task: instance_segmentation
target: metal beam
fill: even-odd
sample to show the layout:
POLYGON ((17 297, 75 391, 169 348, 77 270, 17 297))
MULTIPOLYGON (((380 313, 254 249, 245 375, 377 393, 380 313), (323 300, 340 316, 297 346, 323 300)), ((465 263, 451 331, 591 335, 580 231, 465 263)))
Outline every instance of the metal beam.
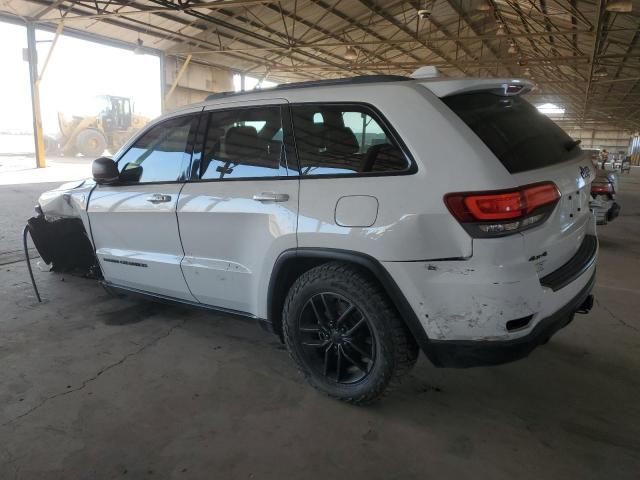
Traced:
POLYGON ((165 104, 168 102, 175 90, 180 80, 184 74, 192 58, 192 55, 188 55, 178 73, 172 84, 170 89, 165 98, 165 104))
MULTIPOLYGON (((374 3, 372 0, 359 0, 360 3, 365 6, 392 25, 399 29, 401 31, 415 40, 425 48, 451 64, 460 70, 462 73, 466 73, 464 67, 460 67, 457 61, 448 57, 441 49, 422 40, 411 30, 404 24, 391 15, 383 8, 374 3)), ((424 61, 420 64, 424 66, 424 61)))
POLYGON ((38 88, 43 78, 45 72, 50 60, 53 53, 58 40, 64 28, 64 24, 65 23, 61 22, 56 29, 55 35, 51 45, 49 49, 41 70, 38 76, 38 88))
MULTIPOLYGON (((207 50, 167 50, 166 54, 187 54, 222 53, 252 51, 285 51, 303 49, 311 49, 356 46, 399 45, 409 44, 414 45, 421 42, 436 43, 445 43, 455 41, 459 43, 471 43, 480 42, 484 40, 499 40, 513 38, 528 38, 544 36, 550 36, 548 32, 521 32, 502 35, 489 34, 485 35, 463 36, 455 37, 455 40, 449 37, 421 36, 416 39, 367 40, 361 41, 348 41, 307 43, 294 43, 289 47, 257 47, 235 48, 222 48, 207 50)), ((567 30, 561 30, 550 34, 560 36, 573 35, 581 35, 591 36, 595 35, 592 31, 567 30)))
MULTIPOLYGON (((322 0, 312 0, 312 2, 337 17, 355 27, 361 31, 379 40, 384 41, 388 40, 388 39, 379 34, 376 30, 365 25, 345 14, 336 8, 336 3, 333 7, 322 0)), ((417 61, 419 58, 412 53, 399 46, 396 46, 396 50, 405 55, 417 61)))
POLYGON ((602 22, 604 7, 604 0, 597 0, 595 29, 596 35, 595 35, 592 49, 591 60, 584 99, 584 104, 582 110, 582 114, 583 118, 587 114, 588 108, 589 96, 592 86, 597 54, 598 54, 600 37, 602 33, 602 22))
MULTIPOLYGON (((127 30, 131 30, 149 36, 154 37, 160 40, 171 40, 177 42, 181 42, 193 46, 202 48, 206 47, 217 48, 214 44, 196 37, 184 34, 178 31, 173 31, 156 24, 150 24, 130 18, 116 19, 108 18, 101 20, 106 24, 127 30)), ((71 35, 89 40, 98 41, 121 48, 134 49, 136 45, 109 38, 96 34, 90 34, 82 31, 66 28, 66 32, 71 35)), ((248 58, 232 53, 228 55, 234 59, 259 65, 268 66, 264 59, 255 57, 247 52, 245 54, 248 58)), ((186 26, 190 25, 190 22, 180 18, 173 17, 167 14, 161 13, 156 15, 158 15, 165 19, 180 23, 186 26)), ((67 11, 71 13, 77 13, 82 14, 86 11, 75 7, 70 7, 67 11)), ((27 0, 31 3, 46 5, 48 4, 47 0, 27 0)), ((37 27, 52 30, 50 23, 42 23, 37 27)), ((210 65, 229 69, 229 65, 219 65, 212 62, 206 62, 210 65)), ((159 54, 159 50, 144 47, 152 54, 159 54)), ((245 43, 251 44, 251 42, 244 40, 245 43)), ((135 5, 131 1, 128 5, 135 5)))
MULTIPOLYGON (((490 58, 480 58, 476 60, 461 60, 457 62, 457 65, 453 65, 449 62, 432 62, 429 64, 441 68, 483 67, 508 64, 517 65, 520 59, 516 58, 504 59, 497 60, 490 58)), ((338 66, 338 71, 353 71, 357 70, 383 68, 395 70, 403 70, 414 69, 425 64, 423 62, 396 62, 391 64, 377 63, 349 64, 343 64, 338 66)), ((589 57, 562 56, 564 57, 538 57, 526 59, 528 65, 547 65, 556 64, 579 63, 587 64, 589 57)), ((290 71, 294 68, 302 70, 330 70, 336 67, 322 65, 308 65, 293 67, 273 67, 270 71, 290 71)), ((559 80, 551 83, 560 83, 563 82, 559 80)))
MULTIPOLYGON (((223 1, 198 3, 185 4, 179 8, 143 8, 138 6, 136 10, 120 11, 105 11, 97 14, 77 15, 66 17, 66 20, 75 20, 98 19, 113 17, 123 17, 143 13, 149 13, 172 12, 185 8, 211 10, 215 10, 227 8, 242 7, 273 3, 273 0, 227 0, 223 1)), ((65 0, 58 0, 54 6, 47 8, 36 17, 39 19, 65 0)), ((59 18, 53 18, 45 19, 42 21, 60 21, 63 17, 59 18)), ((126 4, 120 7, 129 7, 126 4)))
MULTIPOLYGON (((292 19, 294 22, 294 27, 297 22, 309 28, 305 33, 306 34, 310 29, 321 33, 326 36, 339 41, 343 40, 340 36, 310 21, 302 16, 298 16, 295 11, 291 12, 283 9, 281 4, 278 2, 278 7, 271 5, 267 5, 266 7, 275 12, 279 12, 281 16, 292 19)), ((297 45, 296 37, 295 39, 292 31, 292 35, 288 42, 291 46, 289 50, 291 51, 298 50, 292 46, 297 45)), ((366 53, 380 60, 384 61, 385 59, 371 52, 363 50, 366 53)), ((310 48, 318 49, 323 48, 320 44, 316 44, 310 48)))
POLYGON ((38 19, 42 17, 51 11, 55 9, 61 5, 65 0, 56 0, 36 14, 34 18, 38 19))
MULTIPOLYGON (((162 27, 158 24, 150 24, 131 18, 113 19, 107 18, 102 20, 105 24, 136 32, 162 40, 170 40, 185 43, 189 45, 202 48, 206 47, 217 48, 214 44, 204 40, 162 27)), ((105 37, 98 34, 90 34, 82 31, 66 28, 67 34, 86 39, 100 42, 121 48, 134 49, 137 45, 105 37)), ((247 52, 241 56, 233 53, 228 56, 241 61, 261 65, 267 65, 264 59, 253 56, 247 52)), ((163 13, 158 13, 162 18, 180 23, 187 26, 192 24, 184 19, 173 17, 163 13)), ((71 13, 83 14, 87 11, 76 7, 69 7, 66 12, 71 13)), ((52 30, 49 20, 44 20, 37 27, 52 30)), ((26 0, 33 4, 48 5, 48 0, 26 0)), ((219 65, 212 62, 206 62, 210 65, 229 69, 229 65, 219 65)), ((151 54, 160 54, 159 50, 145 47, 151 54)), ((135 5, 133 1, 126 5, 135 5)), ((87 8, 84 4, 78 6, 87 8)))
MULTIPOLYGON (((480 38, 483 44, 486 48, 496 59, 501 58, 499 54, 484 37, 473 23, 466 12, 462 8, 461 4, 458 4, 456 0, 447 0, 448 5, 451 7, 466 24, 476 36, 478 38, 480 38)), ((500 38, 508 37, 515 38, 511 33, 509 36, 505 35, 500 38)), ((514 73, 510 70, 507 70, 512 74, 514 73)), ((499 36, 495 35, 494 38, 499 36)))
MULTIPOLYGON (((207 21, 218 26, 269 45, 280 47, 288 47, 289 45, 280 41, 247 29, 247 28, 230 23, 221 19, 219 15, 214 17, 197 11, 192 9, 190 4, 188 8, 180 8, 179 5, 167 0, 150 0, 155 4, 161 5, 165 7, 173 8, 196 18, 207 21)), ((299 53, 305 57, 331 65, 336 66, 340 64, 328 59, 323 58, 305 51, 299 53)), ((267 33, 277 34, 277 31, 273 30, 267 33)), ((252 23, 241 20, 244 23, 252 23)), ((221 9, 220 13, 224 13, 221 9)))
POLYGON ((34 23, 29 22, 26 24, 27 38, 27 57, 29 68, 29 75, 32 105, 33 125, 35 147, 36 163, 37 168, 42 168, 46 167, 46 160, 40 103, 37 54, 36 45, 36 32, 34 23))

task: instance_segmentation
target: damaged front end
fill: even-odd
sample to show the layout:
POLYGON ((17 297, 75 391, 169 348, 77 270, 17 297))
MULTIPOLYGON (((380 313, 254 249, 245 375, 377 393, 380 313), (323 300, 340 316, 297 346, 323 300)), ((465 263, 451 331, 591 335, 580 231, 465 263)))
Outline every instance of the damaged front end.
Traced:
POLYGON ((89 196, 95 185, 92 181, 83 180, 62 185, 56 189, 43 193, 36 208, 37 215, 29 219, 25 227, 23 241, 30 274, 36 295, 40 299, 31 269, 27 246, 27 232, 30 236, 42 260, 49 266, 51 271, 77 274, 90 278, 101 278, 101 274, 89 232, 90 230, 86 209, 89 196))
POLYGON ((97 278, 100 274, 93 248, 83 224, 81 218, 65 218, 47 221, 44 215, 30 218, 27 223, 28 229, 34 244, 40 256, 45 263, 51 266, 51 271, 70 273, 78 273, 97 278))

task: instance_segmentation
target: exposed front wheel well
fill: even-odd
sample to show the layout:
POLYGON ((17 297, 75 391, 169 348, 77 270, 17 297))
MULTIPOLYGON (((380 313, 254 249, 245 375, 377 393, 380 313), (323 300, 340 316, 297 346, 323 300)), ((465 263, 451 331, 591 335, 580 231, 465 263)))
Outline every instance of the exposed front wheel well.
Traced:
POLYGON ((52 270, 60 272, 77 272, 95 278, 101 278, 101 272, 91 242, 81 219, 77 218, 63 218, 51 221, 47 221, 42 215, 28 219, 28 224, 33 242, 44 263, 51 264, 52 270))

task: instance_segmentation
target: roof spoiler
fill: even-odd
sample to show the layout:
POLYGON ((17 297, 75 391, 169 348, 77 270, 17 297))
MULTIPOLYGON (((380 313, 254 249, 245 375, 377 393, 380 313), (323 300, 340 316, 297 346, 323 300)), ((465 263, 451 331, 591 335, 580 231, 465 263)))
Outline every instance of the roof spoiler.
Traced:
POLYGON ((521 95, 529 92, 535 87, 535 83, 527 79, 505 78, 473 78, 445 79, 444 78, 422 78, 416 79, 419 83, 430 90, 439 97, 445 97, 450 95, 475 92, 480 91, 487 91, 502 96, 510 96, 521 95))

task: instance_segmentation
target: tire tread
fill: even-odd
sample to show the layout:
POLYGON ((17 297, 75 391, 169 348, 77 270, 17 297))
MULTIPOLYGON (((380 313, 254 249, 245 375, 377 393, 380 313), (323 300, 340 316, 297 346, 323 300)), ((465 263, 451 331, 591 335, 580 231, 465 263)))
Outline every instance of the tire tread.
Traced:
MULTIPOLYGON (((339 396, 320 390, 330 396, 355 405, 365 405, 370 404, 387 395, 401 384, 402 378, 413 368, 420 352, 417 344, 386 293, 367 271, 357 266, 340 262, 329 262, 304 272, 294 283, 286 298, 283 310, 283 332, 289 354, 305 377, 308 375, 299 363, 290 346, 293 341, 289 328, 287 313, 292 309, 292 303, 304 288, 313 283, 321 281, 335 282, 336 279, 372 304, 375 311, 390 323, 390 333, 394 364, 391 369, 391 377, 381 376, 374 385, 366 394, 348 397, 339 396)), ((317 386, 313 385, 317 389, 321 390, 317 386)))

